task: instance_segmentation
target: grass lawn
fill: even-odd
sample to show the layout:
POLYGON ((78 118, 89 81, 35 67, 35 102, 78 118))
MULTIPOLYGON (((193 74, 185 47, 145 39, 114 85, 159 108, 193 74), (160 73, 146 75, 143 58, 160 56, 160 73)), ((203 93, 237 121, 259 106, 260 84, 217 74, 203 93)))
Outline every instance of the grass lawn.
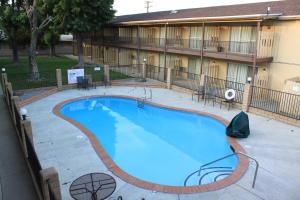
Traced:
MULTIPOLYGON (((8 76, 8 80, 12 83, 14 90, 27 89, 54 86, 56 85, 56 69, 61 69, 63 78, 63 84, 67 84, 67 70, 71 68, 77 64, 78 61, 64 57, 53 57, 53 58, 46 56, 39 56, 37 59, 40 75, 40 80, 36 81, 33 81, 29 79, 30 76, 28 64, 28 57, 20 57, 20 62, 17 66, 12 63, 10 58, 0 58, 0 68, 6 67, 6 72, 8 76)), ((94 66, 86 64, 85 69, 85 74, 91 74, 93 78, 93 81, 101 81, 104 75, 103 67, 100 71, 94 71, 94 66)), ((121 79, 128 78, 127 76, 120 73, 111 71, 110 76, 111 80, 121 79)))

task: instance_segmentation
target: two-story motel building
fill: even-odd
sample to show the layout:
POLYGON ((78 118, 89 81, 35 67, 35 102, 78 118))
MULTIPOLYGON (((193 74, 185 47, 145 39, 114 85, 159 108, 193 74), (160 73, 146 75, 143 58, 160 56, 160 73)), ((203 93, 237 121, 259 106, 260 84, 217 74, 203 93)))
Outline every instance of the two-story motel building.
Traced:
POLYGON ((255 85, 270 88, 277 90, 283 90, 286 80, 291 79, 300 81, 300 56, 300 0, 288 0, 286 1, 279 1, 245 4, 167 11, 119 16, 114 18, 112 22, 101 31, 93 34, 91 38, 85 42, 85 56, 89 56, 93 61, 118 66, 141 64, 146 57, 147 64, 164 68, 172 68, 180 72, 195 74, 203 74, 221 79, 237 82, 245 83, 248 77, 252 77, 255 85))

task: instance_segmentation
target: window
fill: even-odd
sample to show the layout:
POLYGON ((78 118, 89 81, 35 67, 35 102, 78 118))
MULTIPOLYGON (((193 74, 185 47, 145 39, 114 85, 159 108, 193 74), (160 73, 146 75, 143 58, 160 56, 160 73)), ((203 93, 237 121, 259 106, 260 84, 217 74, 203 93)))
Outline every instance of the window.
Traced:
POLYGON ((254 44, 256 32, 255 33, 255 28, 250 26, 233 26, 235 27, 231 27, 230 34, 230 42, 229 47, 231 52, 236 53, 248 54, 252 54, 254 50, 254 44))
POLYGON ((188 67, 188 72, 194 74, 200 74, 200 67, 201 63, 200 59, 196 58, 189 58, 188 67))
POLYGON ((204 59, 203 62, 203 73, 207 76, 217 78, 219 77, 219 65, 215 63, 215 61, 204 59))
POLYGON ((230 63, 228 64, 227 75, 227 80, 229 81, 241 83, 246 83, 247 79, 250 69, 250 67, 246 65, 242 64, 236 64, 230 63))
POLYGON ((189 42, 190 48, 195 49, 200 49, 200 47, 202 43, 200 39, 202 38, 202 27, 191 27, 190 34, 190 38, 189 42))

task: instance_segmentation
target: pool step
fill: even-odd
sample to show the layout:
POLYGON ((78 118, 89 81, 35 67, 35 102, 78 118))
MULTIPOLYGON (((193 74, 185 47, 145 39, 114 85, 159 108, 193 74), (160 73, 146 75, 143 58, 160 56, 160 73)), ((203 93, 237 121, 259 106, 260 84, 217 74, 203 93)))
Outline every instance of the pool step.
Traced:
POLYGON ((212 183, 222 179, 230 175, 233 171, 231 167, 220 167, 216 166, 218 167, 210 167, 204 168, 202 169, 200 175, 199 172, 201 170, 198 170, 192 173, 188 176, 187 177, 184 183, 184 187, 185 186, 199 185, 212 183))
POLYGON ((146 99, 137 99, 137 104, 138 108, 144 108, 145 100, 146 99))

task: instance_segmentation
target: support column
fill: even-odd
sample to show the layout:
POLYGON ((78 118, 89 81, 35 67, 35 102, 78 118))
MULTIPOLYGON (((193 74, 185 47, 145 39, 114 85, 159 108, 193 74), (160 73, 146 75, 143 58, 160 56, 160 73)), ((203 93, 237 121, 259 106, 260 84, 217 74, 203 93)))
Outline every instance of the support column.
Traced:
POLYGON ((2 73, 1 76, 1 81, 3 93, 4 93, 5 85, 7 81, 7 74, 6 73, 2 73))
POLYGON ((103 64, 105 64, 105 50, 106 46, 102 46, 102 56, 103 64))
POLYGON ((41 179, 41 183, 43 194, 43 196, 44 200, 50 200, 49 190, 49 186, 51 186, 52 191, 57 200, 62 200, 62 198, 60 184, 58 173, 56 169, 52 167, 50 168, 44 169, 40 171, 41 179))
POLYGON ((16 118, 16 114, 20 111, 16 110, 17 109, 19 109, 19 107, 20 97, 16 96, 13 96, 12 99, 12 108, 11 106, 12 110, 12 116, 14 125, 18 124, 17 123, 16 118), (15 110, 15 106, 13 105, 16 105, 16 109, 15 110))
POLYGON ((200 86, 203 86, 204 88, 205 84, 205 74, 201 74, 200 77, 200 86))
POLYGON ((166 58, 167 44, 167 40, 168 30, 167 32, 168 28, 168 25, 167 27, 168 23, 166 23, 165 26, 165 35, 164 50, 164 68, 167 68, 166 63, 166 58))
POLYGON ((57 86, 58 90, 62 90, 62 74, 61 69, 56 69, 56 76, 57 86))
POLYGON ((108 63, 107 65, 106 63, 104 66, 104 75, 106 82, 110 82, 110 74, 109 71, 110 73, 109 67, 108 63))
POLYGON ((23 146, 23 150, 26 158, 28 158, 28 154, 26 140, 25 134, 27 134, 28 137, 32 143, 33 145, 33 139, 32 132, 31 121, 27 120, 22 120, 21 123, 21 138, 23 146))
POLYGON ((29 120, 26 120, 22 121, 24 132, 25 133, 26 131, 26 133, 32 144, 33 144, 33 137, 32 130, 31 121, 29 120))
POLYGON ((120 48, 117 49, 118 56, 117 54, 118 58, 117 57, 118 60, 117 66, 119 69, 120 63, 120 48))
POLYGON ((147 71, 147 65, 144 61, 142 67, 142 79, 145 80, 146 80, 146 77, 147 73, 146 75, 147 71))
POLYGON ((140 65, 140 50, 141 46, 140 35, 140 29, 138 24, 137 29, 137 48, 138 46, 137 51, 137 63, 139 67, 140 65))
POLYGON ((12 86, 10 82, 6 82, 5 87, 6 89, 4 90, 9 91, 10 95, 10 96, 6 94, 5 93, 6 97, 6 100, 8 105, 11 106, 11 102, 12 104, 11 99, 11 98, 13 94, 12 86))
POLYGON ((247 112, 248 112, 250 103, 251 103, 252 93, 252 88, 251 84, 247 83, 244 88, 243 98, 242 107, 242 111, 247 112))
POLYGON ((257 23, 256 37, 256 41, 254 50, 254 54, 252 71, 252 79, 251 84, 254 85, 255 77, 256 66, 257 58, 257 52, 258 52, 257 50, 259 42, 260 35, 260 31, 261 23, 259 20, 257 23))
POLYGON ((201 55, 201 59, 200 70, 200 74, 204 73, 203 72, 203 62, 204 48, 204 44, 205 30, 205 24, 203 21, 202 26, 202 33, 201 44, 200 42, 201 46, 200 49, 201 53, 200 51, 201 55))
POLYGON ((172 78, 173 80, 172 75, 172 69, 171 68, 167 68, 167 88, 170 89, 172 88, 172 78))
POLYGON ((91 62, 93 62, 93 41, 94 33, 91 33, 91 38, 90 42, 91 48, 91 62))

